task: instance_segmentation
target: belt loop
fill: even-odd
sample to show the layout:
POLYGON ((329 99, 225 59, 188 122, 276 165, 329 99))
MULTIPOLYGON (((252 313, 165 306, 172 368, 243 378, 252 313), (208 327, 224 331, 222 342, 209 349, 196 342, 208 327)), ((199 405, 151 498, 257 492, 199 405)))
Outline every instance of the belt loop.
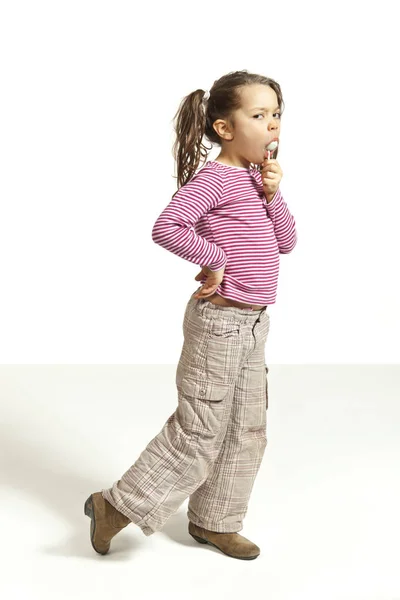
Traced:
POLYGON ((199 290, 195 290, 197 291, 193 293, 191 298, 194 304, 194 307, 198 313, 199 312, 202 316, 204 308, 205 304, 204 300, 200 298, 194 298, 194 294, 199 290))
POLYGON ((198 298, 196 299, 198 310, 199 311, 201 315, 203 315, 204 309, 206 305, 206 303, 204 299, 202 298, 198 298))

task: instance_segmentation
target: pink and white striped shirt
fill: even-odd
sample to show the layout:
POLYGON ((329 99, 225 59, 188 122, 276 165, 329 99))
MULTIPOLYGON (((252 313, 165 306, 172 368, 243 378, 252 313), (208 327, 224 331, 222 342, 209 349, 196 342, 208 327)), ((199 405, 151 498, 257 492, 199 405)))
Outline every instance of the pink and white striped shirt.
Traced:
MULTIPOLYGON (((223 280, 215 291, 221 296, 249 304, 268 305, 275 303, 279 270, 280 254, 289 254, 297 243, 295 221, 284 200, 279 188, 271 202, 267 203, 263 189, 261 174, 256 168, 244 168, 225 165, 216 161, 208 161, 184 186, 180 187, 154 224, 152 232, 153 241, 178 256, 200 266, 207 266, 215 272, 225 266, 223 280)), ((207 280, 203 277, 201 285, 207 280)))

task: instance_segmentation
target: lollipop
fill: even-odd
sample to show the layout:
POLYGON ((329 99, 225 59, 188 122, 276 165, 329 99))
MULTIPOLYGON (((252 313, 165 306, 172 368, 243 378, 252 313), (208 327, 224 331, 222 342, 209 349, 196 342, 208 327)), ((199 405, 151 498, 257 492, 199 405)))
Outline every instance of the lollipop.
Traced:
POLYGON ((272 140, 265 148, 265 150, 268 151, 268 159, 270 159, 272 154, 278 146, 278 141, 276 140, 272 140))

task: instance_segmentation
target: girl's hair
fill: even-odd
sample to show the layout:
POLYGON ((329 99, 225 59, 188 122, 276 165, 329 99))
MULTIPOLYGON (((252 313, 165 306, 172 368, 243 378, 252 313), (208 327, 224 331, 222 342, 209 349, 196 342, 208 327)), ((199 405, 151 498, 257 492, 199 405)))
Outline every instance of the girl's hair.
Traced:
MULTIPOLYGON (((196 172, 202 157, 204 163, 211 148, 204 145, 202 140, 204 135, 213 144, 221 145, 221 139, 211 125, 218 119, 229 120, 234 125, 233 112, 241 107, 241 88, 247 85, 260 84, 270 86, 276 93, 279 107, 282 115, 284 104, 280 85, 274 80, 268 77, 242 70, 228 73, 215 82, 209 91, 210 95, 205 107, 203 103, 204 90, 198 89, 184 97, 174 117, 174 129, 176 133, 176 138, 173 148, 173 153, 177 166, 178 189, 189 181, 196 172)), ((272 157, 276 159, 278 148, 272 153, 272 157)))

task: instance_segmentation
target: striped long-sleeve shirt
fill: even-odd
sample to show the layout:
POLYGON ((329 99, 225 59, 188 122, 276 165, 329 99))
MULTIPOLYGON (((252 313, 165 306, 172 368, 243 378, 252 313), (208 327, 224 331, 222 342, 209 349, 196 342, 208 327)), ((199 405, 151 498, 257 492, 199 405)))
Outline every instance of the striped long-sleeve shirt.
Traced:
MULTIPOLYGON (((286 254, 292 251, 297 241, 295 221, 278 189, 271 202, 267 203, 263 189, 261 174, 256 168, 244 168, 225 165, 216 161, 208 161, 184 186, 180 187, 154 224, 152 232, 153 241, 176 255, 201 267, 207 265, 213 272, 225 267, 222 281, 215 291, 221 296, 249 304, 268 305, 275 303, 279 270, 280 254, 286 254)), ((206 275, 200 283, 206 283, 206 275)))

